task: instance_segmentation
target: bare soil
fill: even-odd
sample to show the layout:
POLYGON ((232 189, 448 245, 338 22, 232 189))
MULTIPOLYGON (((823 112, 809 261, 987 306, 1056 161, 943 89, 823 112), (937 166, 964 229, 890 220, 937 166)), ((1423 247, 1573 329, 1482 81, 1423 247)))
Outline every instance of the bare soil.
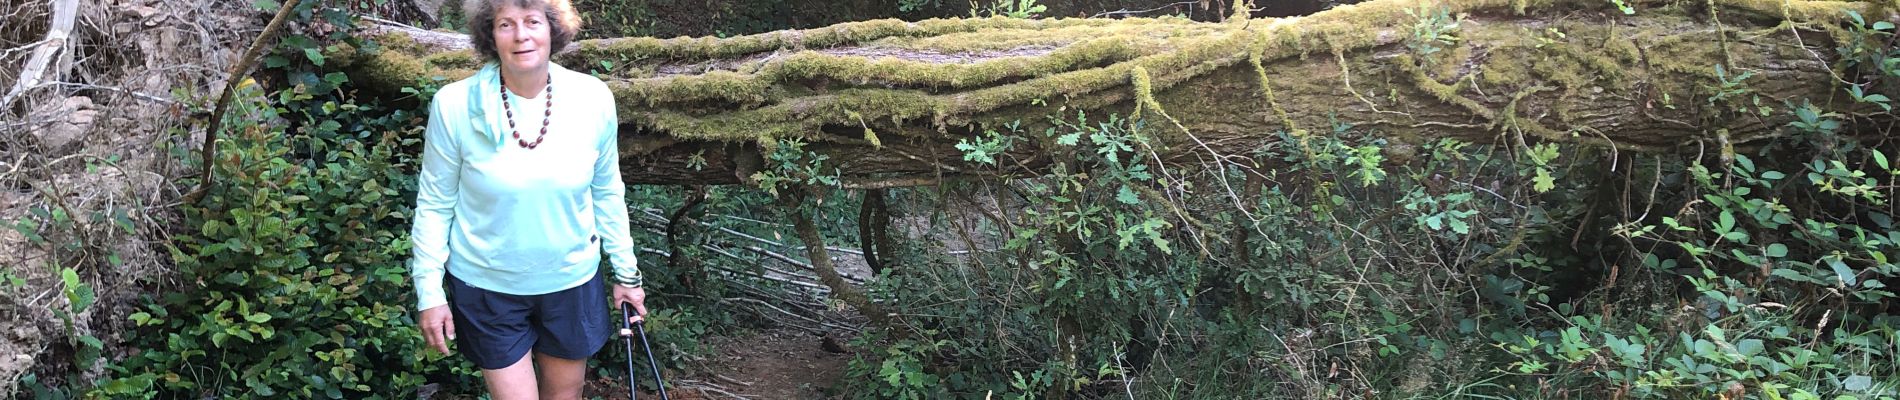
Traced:
MULTIPOLYGON (((852 357, 853 353, 826 351, 825 338, 796 330, 781 328, 753 332, 739 335, 707 338, 705 343, 718 353, 706 358, 700 369, 707 371, 687 376, 668 376, 668 394, 671 399, 824 399, 837 397, 834 388, 852 357)), ((613 400, 628 399, 626 376, 600 376, 591 381, 587 389, 586 397, 613 400)), ((659 399, 657 392, 642 392, 638 398, 659 399)), ((640 376, 641 382, 650 382, 651 376, 640 376)))

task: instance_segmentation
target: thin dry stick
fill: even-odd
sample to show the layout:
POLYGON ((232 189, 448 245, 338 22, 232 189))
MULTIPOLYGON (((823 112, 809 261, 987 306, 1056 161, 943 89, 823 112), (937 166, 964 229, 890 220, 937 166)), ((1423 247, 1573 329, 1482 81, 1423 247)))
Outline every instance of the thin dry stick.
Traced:
POLYGON ((254 65, 266 42, 282 30, 288 17, 297 7, 301 0, 289 0, 284 3, 265 29, 250 45, 240 59, 239 63, 232 68, 226 79, 225 88, 216 103, 205 132, 204 141, 200 152, 203 163, 199 185, 183 198, 184 203, 194 203, 204 195, 214 181, 213 170, 215 151, 215 143, 219 129, 222 125, 222 118, 241 78, 247 75, 250 68, 254 65))

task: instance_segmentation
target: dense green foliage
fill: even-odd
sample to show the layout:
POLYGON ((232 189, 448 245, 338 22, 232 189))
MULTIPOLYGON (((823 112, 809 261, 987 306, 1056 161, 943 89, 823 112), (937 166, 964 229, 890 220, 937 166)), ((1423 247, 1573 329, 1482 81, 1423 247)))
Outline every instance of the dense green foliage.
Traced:
MULTIPOLYGON (((108 394, 196 393, 229 396, 324 398, 402 397, 388 388, 419 386, 427 376, 449 374, 451 364, 416 357, 422 340, 414 325, 408 271, 407 220, 413 203, 415 158, 403 150, 416 144, 421 115, 352 101, 344 91, 308 92, 308 85, 275 93, 273 102, 238 102, 231 135, 220 141, 219 158, 211 161, 221 181, 202 203, 184 207, 186 228, 172 244, 172 254, 187 288, 155 296, 147 311, 132 316, 145 333, 136 335, 145 351, 119 365, 128 377, 105 386, 108 394), (289 129, 272 121, 289 121, 289 129)), ((258 96, 253 86, 244 95, 258 96)))
MULTIPOLYGON (((317 39, 295 34, 265 60, 268 67, 287 73, 289 88, 266 93, 256 84, 241 83, 214 160, 199 159, 195 146, 173 146, 166 149, 193 168, 208 162, 218 180, 202 202, 182 206, 184 222, 168 246, 184 287, 152 294, 141 312, 131 315, 139 333, 131 335, 139 352, 110 367, 118 377, 101 384, 91 395, 109 397, 202 397, 387 398, 407 396, 427 380, 471 383, 468 363, 441 362, 442 356, 419 357, 423 342, 413 322, 413 298, 406 265, 408 220, 415 190, 416 150, 425 114, 358 99, 343 74, 323 71, 323 57, 310 49, 317 39)), ((349 26, 350 16, 306 6, 299 18, 349 26)), ((405 91, 425 100, 434 84, 426 82, 405 91)), ((178 181, 188 188, 196 179, 178 181)))
MULTIPOLYGON (((1797 116, 1775 144, 1739 149, 1711 140, 1698 155, 1620 154, 1611 149, 1559 146, 1506 130, 1496 146, 1444 140, 1404 147, 1407 164, 1387 165, 1393 146, 1375 130, 1336 124, 1328 135, 1289 135, 1250 156, 1266 169, 1212 164, 1168 170, 1154 163, 1155 123, 1063 115, 1044 132, 1005 132, 959 145, 968 159, 988 163, 1020 141, 1034 142, 1049 154, 1077 154, 1035 177, 908 193, 910 216, 953 228, 965 241, 912 246, 900 267, 873 284, 875 296, 901 310, 897 328, 864 336, 875 351, 852 364, 849 394, 860 398, 1105 397, 1164 398, 1328 398, 1349 397, 1890 399, 1900 395, 1894 352, 1900 352, 1900 321, 1890 283, 1900 274, 1900 229, 1892 222, 1896 149, 1851 130, 1866 117, 1822 113, 1803 101, 1765 108, 1749 74, 1717 74, 1698 103, 1729 117, 1778 112, 1797 116), (1004 210, 976 217, 924 212, 941 203, 1004 210), (951 248, 976 250, 956 257, 951 248)), ((1893 24, 1862 22, 1840 50, 1855 84, 1844 89, 1882 119, 1894 80, 1893 24)))
MULTIPOLYGON (((1040 138, 1076 148, 1079 159, 1058 164, 1047 175, 949 190, 948 197, 913 192, 913 204, 953 202, 964 195, 1026 210, 974 221, 972 248, 1001 244, 967 257, 947 256, 945 244, 923 244, 872 287, 901 311, 903 330, 865 337, 879 351, 852 364, 851 394, 865 398, 980 397, 992 392, 1030 397, 1134 395, 1138 398, 1402 397, 1455 394, 1516 398, 1603 397, 1893 398, 1900 389, 1892 357, 1900 347, 1893 292, 1882 284, 1900 273, 1890 261, 1900 244, 1888 201, 1894 172, 1881 151, 1841 138, 1839 132, 1792 125, 1790 142, 1733 157, 1629 156, 1587 148, 1564 155, 1554 143, 1483 146, 1440 140, 1422 151, 1428 161, 1390 171, 1381 166, 1381 140, 1342 125, 1329 137, 1285 137, 1287 146, 1263 149, 1259 157, 1285 162, 1257 182, 1232 172, 1224 182, 1201 171, 1161 171, 1145 155, 1142 124, 1111 120, 1090 125, 1077 118, 1040 138), (1169 190, 1191 186, 1205 198, 1167 198, 1169 190)), ((953 215, 915 214, 947 227, 971 223, 953 215)), ((1840 126, 1839 116, 1813 116, 1816 126, 1840 126)))
MULTIPOLYGON (((1158 164, 1159 134, 1177 127, 1160 119, 1076 114, 1000 126, 958 145, 968 161, 1005 166, 1019 146, 1060 155, 1045 172, 1004 181, 950 181, 938 187, 894 190, 899 235, 912 235, 866 288, 872 300, 895 313, 889 322, 863 331, 840 394, 857 398, 1408 398, 1412 397, 1569 398, 1891 399, 1900 396, 1900 317, 1894 309, 1900 230, 1893 221, 1900 149, 1858 131, 1887 120, 1900 66, 1891 23, 1861 21, 1841 46, 1843 87, 1868 115, 1824 114, 1804 101, 1764 101, 1744 67, 1718 66, 1703 98, 1682 101, 1736 118, 1764 112, 1796 115, 1778 142, 1744 149, 1711 140, 1696 154, 1636 154, 1544 142, 1505 130, 1496 145, 1440 140, 1407 144, 1371 128, 1336 124, 1311 134, 1279 133, 1280 140, 1228 163, 1158 164)), ((480 383, 462 358, 424 355, 405 266, 421 116, 416 109, 359 99, 346 77, 324 71, 320 55, 294 36, 268 63, 290 77, 281 91, 246 85, 230 116, 216 158, 202 161, 186 147, 167 148, 179 159, 212 164, 219 182, 203 202, 187 205, 170 247, 180 284, 153 295, 133 317, 137 352, 116 361, 92 397, 397 398, 433 382, 452 395, 471 393, 480 383)), ((754 187, 636 187, 629 194, 655 312, 649 329, 671 367, 687 368, 702 335, 741 325, 748 306, 731 299, 784 296, 780 283, 756 278, 770 261, 723 231, 778 240, 786 210, 815 214, 832 245, 858 245, 856 193, 839 190, 834 166, 789 140, 774 143, 754 187), (803 206, 783 207, 785 194, 814 187, 803 206)), ((75 314, 91 302, 91 290, 70 277, 64 291, 75 314)), ((596 374, 619 375, 620 353, 611 347, 595 360, 596 374)), ((415 100, 428 98, 439 81, 404 89, 415 100)), ((86 364, 103 345, 73 339, 86 364)), ((767 250, 789 253, 794 243, 770 243, 767 250)))

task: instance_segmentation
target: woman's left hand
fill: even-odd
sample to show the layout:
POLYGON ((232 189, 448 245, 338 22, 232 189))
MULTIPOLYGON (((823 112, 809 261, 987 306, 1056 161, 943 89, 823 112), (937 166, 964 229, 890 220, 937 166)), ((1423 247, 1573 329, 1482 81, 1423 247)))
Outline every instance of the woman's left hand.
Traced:
POLYGON ((631 304, 636 314, 627 318, 629 323, 637 323, 642 322, 647 312, 644 302, 646 295, 643 288, 614 284, 613 287, 613 297, 616 308, 623 304, 631 304))

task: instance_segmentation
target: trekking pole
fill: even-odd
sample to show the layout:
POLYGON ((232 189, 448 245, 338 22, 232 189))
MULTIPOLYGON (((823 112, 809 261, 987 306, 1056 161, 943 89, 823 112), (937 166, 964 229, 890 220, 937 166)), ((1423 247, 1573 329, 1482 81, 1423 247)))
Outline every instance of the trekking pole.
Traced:
POLYGON ((644 321, 637 323, 630 323, 628 317, 629 311, 624 303, 621 307, 623 325, 622 334, 628 336, 628 349, 629 377, 630 385, 638 389, 633 377, 630 333, 637 333, 640 340, 640 344, 648 359, 650 368, 652 369, 657 388, 663 400, 671 400, 665 389, 662 373, 650 347, 644 328, 644 321))
POLYGON ((625 339, 626 347, 626 360, 628 368, 628 382, 630 395, 629 400, 637 399, 637 387, 636 374, 633 353, 633 337, 634 333, 630 323, 627 306, 623 303, 620 308, 622 316, 623 328, 619 331, 619 335, 625 339))

